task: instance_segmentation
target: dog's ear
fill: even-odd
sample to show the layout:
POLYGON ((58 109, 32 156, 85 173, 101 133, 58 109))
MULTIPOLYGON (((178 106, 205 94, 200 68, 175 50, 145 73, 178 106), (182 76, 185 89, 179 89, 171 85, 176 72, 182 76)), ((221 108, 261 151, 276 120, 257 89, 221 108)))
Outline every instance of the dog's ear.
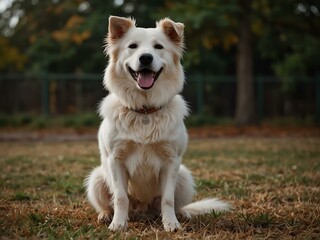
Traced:
POLYGON ((183 44, 184 34, 184 25, 185 24, 177 22, 179 23, 174 22, 168 18, 165 18, 157 23, 157 27, 161 27, 163 31, 171 41, 180 46, 181 45, 183 44))
POLYGON ((110 16, 109 19, 109 24, 108 33, 109 31, 108 37, 112 40, 116 40, 122 38, 127 31, 132 27, 135 26, 135 22, 134 20, 130 18, 126 18, 114 16, 110 16))

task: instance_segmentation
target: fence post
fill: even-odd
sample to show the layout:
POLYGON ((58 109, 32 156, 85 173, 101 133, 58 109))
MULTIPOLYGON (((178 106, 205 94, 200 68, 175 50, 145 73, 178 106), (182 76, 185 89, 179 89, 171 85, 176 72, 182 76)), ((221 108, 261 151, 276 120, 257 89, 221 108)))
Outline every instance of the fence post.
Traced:
POLYGON ((42 77, 41 84, 42 82, 42 90, 41 95, 42 101, 41 99, 42 109, 42 115, 45 117, 47 117, 49 113, 49 82, 48 75, 46 73, 41 75, 42 77))
POLYGON ((316 76, 316 104, 316 123, 320 124, 320 74, 319 72, 316 76))
POLYGON ((257 109, 258 119, 259 123, 263 118, 264 112, 264 87, 263 80, 261 76, 258 76, 257 79, 257 109))
POLYGON ((203 87, 204 83, 203 76, 199 75, 201 74, 196 74, 195 77, 197 86, 197 113, 199 116, 203 116, 203 112, 204 107, 203 104, 204 102, 203 97, 204 99, 203 93, 204 95, 203 90, 204 89, 203 87))
POLYGON ((83 107, 83 103, 82 86, 82 79, 80 75, 76 75, 76 105, 77 110, 75 111, 78 113, 82 113, 83 107))

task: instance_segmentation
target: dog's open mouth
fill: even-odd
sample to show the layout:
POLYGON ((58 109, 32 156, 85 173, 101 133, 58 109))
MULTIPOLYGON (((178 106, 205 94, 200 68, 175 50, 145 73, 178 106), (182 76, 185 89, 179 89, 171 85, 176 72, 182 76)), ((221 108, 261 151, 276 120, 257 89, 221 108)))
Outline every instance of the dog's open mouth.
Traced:
POLYGON ((131 75, 138 84, 140 88, 145 89, 149 89, 153 86, 155 82, 158 78, 162 70, 162 67, 158 72, 154 72, 149 69, 146 68, 139 71, 135 71, 131 68, 129 66, 129 71, 131 75))

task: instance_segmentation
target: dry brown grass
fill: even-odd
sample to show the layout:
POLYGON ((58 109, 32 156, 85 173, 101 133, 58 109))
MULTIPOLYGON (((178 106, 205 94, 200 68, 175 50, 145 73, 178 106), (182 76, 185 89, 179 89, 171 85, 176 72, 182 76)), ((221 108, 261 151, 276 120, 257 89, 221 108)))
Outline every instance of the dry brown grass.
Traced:
POLYGON ((86 200, 82 184, 85 177, 92 168, 99 164, 97 145, 95 141, 67 142, 0 142, 0 222, 1 226, 0 233, 1 238, 6 239, 26 238, 31 239, 45 238, 60 239, 105 239, 109 238, 120 239, 320 239, 320 139, 316 137, 293 138, 285 137, 278 138, 238 137, 236 138, 223 138, 191 140, 183 162, 193 171, 196 178, 198 194, 195 198, 218 197, 233 202, 234 210, 226 214, 211 214, 183 222, 184 230, 173 233, 165 233, 160 220, 144 217, 130 221, 128 232, 109 232, 106 225, 97 225, 96 214, 86 200))

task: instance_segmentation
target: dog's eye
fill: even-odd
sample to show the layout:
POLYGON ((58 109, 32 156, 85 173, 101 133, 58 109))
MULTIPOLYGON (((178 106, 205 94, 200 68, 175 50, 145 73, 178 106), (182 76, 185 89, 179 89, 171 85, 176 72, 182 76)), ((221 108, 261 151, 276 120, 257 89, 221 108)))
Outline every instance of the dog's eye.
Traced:
POLYGON ((136 49, 138 45, 135 43, 131 44, 129 46, 130 49, 136 49))
POLYGON ((163 46, 160 44, 155 44, 154 47, 156 49, 163 49, 163 46))

